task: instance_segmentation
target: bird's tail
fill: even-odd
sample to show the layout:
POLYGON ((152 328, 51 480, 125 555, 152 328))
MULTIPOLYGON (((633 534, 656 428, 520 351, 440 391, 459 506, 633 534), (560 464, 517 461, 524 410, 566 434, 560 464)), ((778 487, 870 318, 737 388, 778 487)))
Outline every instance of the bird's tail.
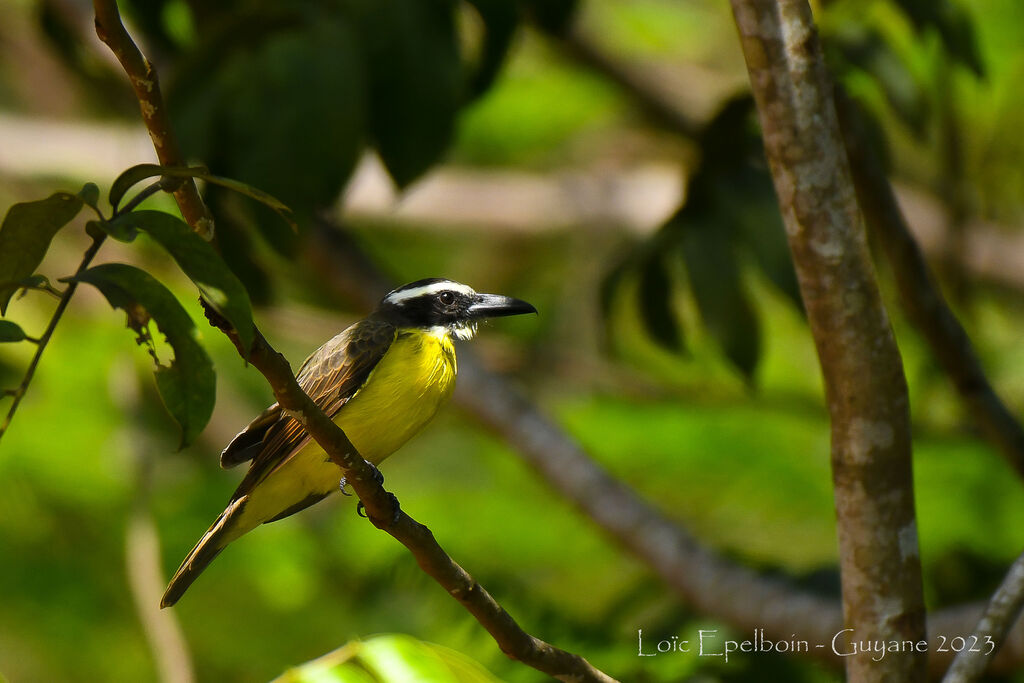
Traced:
POLYGON ((233 524, 233 517, 240 512, 245 502, 245 496, 231 502, 189 553, 171 579, 161 600, 160 607, 164 608, 174 605, 198 576, 230 542, 239 537, 245 531, 237 529, 237 523, 233 524))

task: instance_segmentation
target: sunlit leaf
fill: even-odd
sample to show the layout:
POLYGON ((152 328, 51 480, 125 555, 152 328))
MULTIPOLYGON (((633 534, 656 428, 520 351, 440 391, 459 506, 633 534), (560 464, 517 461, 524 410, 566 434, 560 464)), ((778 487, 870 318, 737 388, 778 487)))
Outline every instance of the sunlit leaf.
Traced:
POLYGON ((148 322, 154 321, 174 351, 174 359, 168 366, 158 363, 155 375, 157 387, 166 408, 181 428, 181 447, 188 445, 196 438, 208 422, 215 403, 215 375, 211 361, 197 340, 198 334, 194 323, 172 294, 154 278, 140 269, 122 264, 112 263, 94 267, 78 275, 77 281, 89 283, 98 288, 113 307, 125 310, 129 327, 135 331, 140 345, 149 339, 148 322))
POLYGON ((135 211, 118 217, 112 223, 128 225, 148 234, 168 251, 184 272, 197 286, 206 301, 231 324, 238 334, 244 348, 250 348, 254 337, 251 304, 245 288, 212 247, 180 219, 170 214, 158 211, 135 211))
POLYGON ((475 661, 454 650, 403 635, 381 635, 362 641, 354 641, 318 659, 290 670, 273 683, 358 683, 402 681, 429 681, 433 683, 499 683, 497 679, 475 661))
POLYGON ((0 227, 0 283, 6 283, 0 286, 0 314, 4 314, 11 297, 18 288, 15 283, 31 275, 42 261, 55 234, 75 217, 83 205, 82 199, 70 193, 58 192, 43 200, 20 203, 11 206, 0 227))
POLYGON ((364 0, 358 4, 361 38, 366 51, 365 62, 369 70, 369 127, 381 158, 395 182, 401 187, 407 186, 438 160, 449 145, 454 128, 455 116, 463 97, 461 68, 455 31, 454 4, 443 0, 364 0))
POLYGON ((26 339, 26 334, 19 325, 11 321, 5 320, 0 320, 0 343, 9 342, 18 342, 26 339))

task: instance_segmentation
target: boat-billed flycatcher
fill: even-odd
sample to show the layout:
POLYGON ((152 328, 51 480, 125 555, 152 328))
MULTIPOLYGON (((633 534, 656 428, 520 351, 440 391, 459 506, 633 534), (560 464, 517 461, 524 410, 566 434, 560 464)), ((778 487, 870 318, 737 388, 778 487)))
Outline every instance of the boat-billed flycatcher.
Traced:
MULTIPOLYGON (((452 338, 472 339, 480 319, 537 312, 531 304, 510 297, 478 293, 465 284, 437 278, 413 282, 388 293, 369 317, 352 325, 314 352, 301 367, 296 378, 305 392, 342 428, 361 456, 372 464, 377 465, 426 425, 453 391, 457 367, 452 338)), ((275 403, 253 420, 221 453, 221 465, 226 468, 251 460, 248 471, 223 512, 182 562, 162 598, 161 607, 172 606, 225 546, 261 524, 281 519, 312 505, 338 489, 343 474, 305 430, 275 403)))

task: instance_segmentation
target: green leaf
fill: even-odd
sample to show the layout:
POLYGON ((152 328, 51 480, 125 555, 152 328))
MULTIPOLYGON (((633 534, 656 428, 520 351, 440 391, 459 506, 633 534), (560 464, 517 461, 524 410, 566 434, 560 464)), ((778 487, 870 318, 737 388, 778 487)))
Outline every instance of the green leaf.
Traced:
POLYGON ((867 75, 900 120, 919 138, 926 136, 930 107, 928 88, 908 65, 904 56, 900 54, 878 28, 851 24, 841 26, 836 34, 828 44, 830 61, 847 82, 851 77, 861 73, 867 75))
POLYGON ((979 77, 984 77, 985 71, 978 48, 972 19, 969 12, 956 0, 896 0, 896 4, 902 8, 919 32, 929 27, 936 30, 949 54, 969 68, 979 77))
POLYGON ((170 365, 161 365, 158 361, 155 376, 157 387, 166 408, 181 428, 181 448, 193 441, 209 421, 215 402, 215 375, 212 363, 198 340, 198 332, 194 323, 171 292, 150 275, 134 267, 122 264, 112 263, 94 267, 70 279, 88 283, 98 288, 112 306, 126 311, 129 327, 137 333, 139 344, 150 342, 148 323, 152 318, 173 349, 174 358, 170 365))
POLYGON ((655 252, 648 258, 641 271, 638 292, 641 320, 653 340, 668 349, 677 352, 683 350, 683 338, 682 331, 672 306, 673 288, 666 262, 659 252, 655 252))
POLYGON ((133 241, 137 235, 137 230, 129 224, 115 219, 111 221, 103 220, 91 220, 86 223, 86 230, 99 231, 120 242, 129 243, 133 241))
POLYGON ((115 179, 110 188, 108 196, 108 200, 114 211, 116 213, 125 194, 135 185, 143 180, 164 175, 164 167, 158 164, 147 163, 133 166, 125 170, 115 179))
POLYGON ((741 282, 741 276, 732 242, 729 226, 712 220, 687 206, 671 220, 673 229, 680 235, 683 256, 692 290, 703 322, 726 356, 742 373, 749 382, 752 378, 759 359, 760 347, 760 331, 758 321, 741 282))
POLYGON ((233 53, 224 63, 215 65, 218 74, 213 84, 220 91, 215 107, 220 134, 209 138, 210 153, 202 158, 218 159, 224 174, 272 193, 303 217, 334 203, 356 163, 362 147, 365 116, 365 92, 362 66, 355 45, 358 41, 346 22, 339 17, 279 32, 252 49, 233 53))
POLYGON ((369 126, 382 161, 399 187, 406 187, 439 159, 448 147, 453 133, 455 117, 463 98, 462 68, 455 29, 455 4, 446 0, 359 0, 359 19, 369 77, 369 126))
POLYGON ((530 16, 534 24, 544 31, 553 35, 560 36, 568 30, 574 20, 579 4, 579 0, 519 0, 530 16))
POLYGON ((506 59, 510 47, 521 22, 519 8, 515 0, 467 0, 476 10, 482 22, 484 33, 477 60, 472 70, 468 85, 470 98, 476 98, 488 90, 497 76, 506 59))
POLYGON ((91 182, 85 184, 79 192, 77 196, 82 200, 84 204, 89 206, 98 211, 99 189, 97 185, 91 182))
POLYGON ((116 208, 122 198, 132 186, 145 179, 155 177, 194 178, 221 186, 260 202, 273 210, 295 230, 296 226, 288 206, 268 193, 240 181, 211 174, 205 166, 181 167, 171 167, 154 164, 141 164, 132 167, 121 174, 112 184, 110 192, 110 203, 116 208))
POLYGON ((0 283, 6 283, 0 286, 0 314, 5 314, 10 298, 18 288, 15 283, 31 275, 42 261, 55 234, 75 217, 83 205, 82 199, 67 192, 58 192, 43 200, 15 204, 9 210, 0 227, 0 283))
POLYGON ((110 222, 120 227, 126 225, 147 233, 167 251, 185 273, 197 286, 204 299, 231 324, 238 334, 244 348, 250 348, 255 335, 250 300, 245 288, 212 247, 179 218, 165 212, 145 210, 132 212, 121 216, 110 222))
POLYGON ((19 325, 11 321, 5 320, 0 320, 0 343, 9 342, 17 342, 25 340, 27 336, 19 325))
POLYGON ((365 640, 351 642, 317 659, 292 669, 276 679, 273 683, 369 683, 389 681, 429 681, 433 683, 499 683, 497 679, 478 663, 457 651, 405 635, 379 635, 365 640))

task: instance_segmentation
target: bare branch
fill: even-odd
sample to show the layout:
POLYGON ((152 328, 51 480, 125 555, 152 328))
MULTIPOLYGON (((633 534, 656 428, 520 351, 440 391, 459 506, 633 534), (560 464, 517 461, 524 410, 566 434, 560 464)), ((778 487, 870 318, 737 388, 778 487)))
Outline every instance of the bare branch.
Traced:
POLYGON ((902 304, 909 318, 922 334, 945 372, 952 380, 973 419, 989 442, 995 445, 1019 475, 1024 476, 1024 430, 995 392, 983 370, 967 334, 948 306, 933 278, 927 263, 907 225, 881 163, 871 145, 865 138, 856 105, 842 92, 837 92, 836 101, 857 194, 869 227, 892 265, 902 304))
POLYGON ((506 655, 561 680, 606 682, 614 680, 591 665, 584 658, 561 650, 524 632, 512 618, 481 585, 443 551, 428 528, 408 516, 373 477, 369 464, 364 461, 344 433, 302 390, 296 381, 286 360, 258 333, 252 349, 247 354, 239 345, 237 334, 207 306, 207 317, 231 338, 242 356, 261 372, 271 386, 278 403, 302 425, 340 468, 363 504, 372 523, 392 536, 410 550, 422 570, 433 578, 486 628, 506 655))
MULTIPOLYGON (((615 680, 591 665, 582 657, 564 651, 526 633, 489 593, 443 551, 428 528, 409 517, 373 477, 371 466, 363 459, 344 433, 299 386, 286 359, 273 349, 258 330, 251 349, 243 347, 235 330, 209 306, 202 302, 208 319, 231 339, 242 358, 258 369, 268 381, 280 406, 299 422, 341 470, 363 504, 372 523, 391 535, 408 548, 423 571, 436 580, 484 626, 507 656, 563 681, 609 683, 615 680)), ((143 56, 122 25, 115 0, 94 0, 97 32, 118 58, 129 77, 140 103, 142 114, 162 164, 171 166, 181 165, 181 159, 172 137, 155 71, 143 56)), ((212 238, 212 220, 191 179, 187 179, 174 194, 184 217, 197 232, 212 238)))
MULTIPOLYGON (((96 34, 112 51, 127 75, 140 106, 143 121, 152 141, 160 163, 166 166, 179 166, 184 164, 171 127, 166 107, 163 101, 156 71, 134 42, 122 23, 116 0, 93 0, 96 34)), ((214 232, 214 222, 200 195, 193 178, 182 178, 173 193, 184 219, 193 229, 207 240, 212 239, 214 232)))
POLYGON ((1016 621, 1024 604, 1024 553, 1013 564, 985 610, 972 635, 966 638, 966 647, 956 656, 952 665, 943 679, 943 683, 970 683, 980 679, 1005 641, 1011 628, 1016 621))
MULTIPOLYGON (((807 314, 823 373, 832 429, 832 465, 837 517, 845 621, 859 639, 917 643, 925 637, 924 606, 913 492, 908 396, 901 358, 880 296, 869 255, 816 29, 806 0, 731 0, 763 131, 763 137, 807 314)), ((924 680, 927 653, 912 651, 891 654, 877 661, 870 657, 849 657, 846 666, 850 680, 924 680)))
MULTIPOLYGON (((681 523, 670 519, 600 467, 575 440, 500 376, 488 371, 470 348, 460 349, 459 379, 454 399, 459 406, 515 448, 515 452, 550 485, 598 525, 609 537, 635 556, 679 596, 701 612, 719 618, 742 631, 762 628, 767 639, 789 639, 794 635, 827 646, 808 653, 839 665, 841 661, 827 645, 843 624, 839 603, 799 588, 781 577, 767 577, 725 558, 699 542, 681 523)), ((302 254, 324 283, 342 297, 368 310, 396 284, 380 271, 341 227, 324 218, 318 221, 302 254)), ((929 638, 968 633, 977 621, 984 605, 972 603, 937 611, 928 617, 929 638)), ((993 666, 1007 672, 1024 660, 1024 623, 1010 633, 993 666)), ((954 654, 932 651, 928 661, 930 675, 942 675, 954 654)))

